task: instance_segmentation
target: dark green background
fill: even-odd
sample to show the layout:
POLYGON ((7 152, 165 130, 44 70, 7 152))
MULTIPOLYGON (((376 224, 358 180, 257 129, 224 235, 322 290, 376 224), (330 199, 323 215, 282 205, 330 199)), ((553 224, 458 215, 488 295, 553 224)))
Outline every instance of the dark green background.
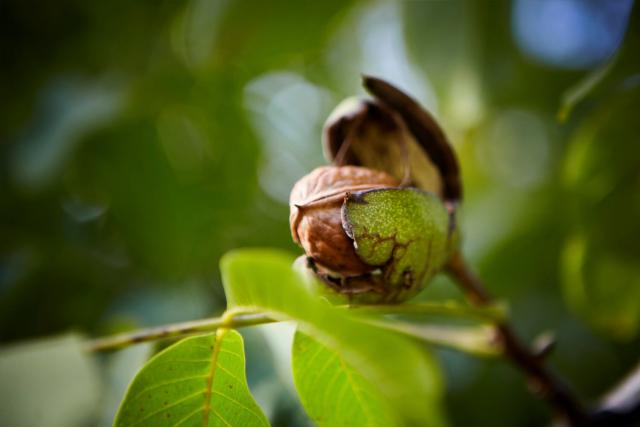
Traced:
MULTIPOLYGON (((92 335, 216 314, 225 307, 217 265, 219 257, 230 249, 249 246, 279 247, 299 252, 289 238, 287 198, 289 186, 313 167, 323 163, 319 140, 324 119, 342 98, 363 93, 358 84, 361 71, 385 77, 413 94, 439 117, 459 153, 465 185, 462 219, 465 248, 493 292, 509 302, 516 327, 527 339, 546 329, 557 332, 558 346, 550 360, 585 399, 596 399, 638 360, 640 309, 640 73, 638 8, 627 25, 631 2, 582 1, 593 20, 574 22, 562 7, 544 19, 532 12, 550 2, 469 2, 419 1, 395 4, 360 1, 271 2, 229 1, 61 1, 54 2, 2 1, 0 13, 0 342, 5 343, 76 329, 92 335), (566 92, 609 63, 606 74, 562 123, 557 118, 566 92), (572 34, 589 34, 597 40, 614 40, 598 51, 593 41, 576 47, 574 56, 544 57, 545 47, 566 42, 572 34), (522 40, 522 21, 549 35, 560 27, 568 32, 551 43, 538 39, 536 50, 522 40)), ((535 426, 546 423, 546 408, 528 394, 520 375, 500 361, 478 360, 448 351, 438 351, 448 380, 447 405, 452 425, 535 426)), ((281 395, 272 409, 274 425, 304 425, 304 418, 270 364, 269 349, 261 334, 248 333, 249 373, 254 388, 271 383, 281 395)), ((421 298, 460 297, 447 280, 440 277, 421 298)), ((581 2, 555 1, 570 6, 581 2)))

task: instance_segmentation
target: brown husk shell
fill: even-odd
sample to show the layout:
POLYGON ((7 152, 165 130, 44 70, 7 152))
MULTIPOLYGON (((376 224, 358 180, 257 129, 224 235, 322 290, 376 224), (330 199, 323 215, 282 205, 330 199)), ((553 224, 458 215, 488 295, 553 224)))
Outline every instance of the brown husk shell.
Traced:
POLYGON ((353 242, 343 230, 341 215, 341 208, 346 196, 350 192, 379 188, 394 187, 399 185, 398 180, 387 173, 367 168, 355 166, 324 166, 316 169, 298 181, 292 190, 290 198, 290 223, 293 240, 303 248, 305 252, 320 268, 332 272, 341 277, 355 276, 370 272, 376 268, 362 262, 356 253, 353 242))

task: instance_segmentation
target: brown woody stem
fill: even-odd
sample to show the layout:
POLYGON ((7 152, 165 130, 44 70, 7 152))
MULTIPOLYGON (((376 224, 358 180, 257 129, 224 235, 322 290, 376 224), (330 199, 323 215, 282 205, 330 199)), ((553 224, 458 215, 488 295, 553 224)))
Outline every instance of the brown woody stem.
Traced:
MULTIPOLYGON (((552 406, 557 414, 565 420, 570 426, 583 426, 590 423, 589 414, 578 400, 560 379, 550 371, 541 358, 536 356, 526 345, 522 343, 506 320, 496 324, 497 337, 501 342, 506 357, 527 376, 531 388, 552 406)), ((470 269, 460 253, 456 253, 453 257, 448 267, 449 272, 463 290, 470 302, 479 307, 487 306, 493 303, 493 299, 484 286, 482 282, 470 269)))

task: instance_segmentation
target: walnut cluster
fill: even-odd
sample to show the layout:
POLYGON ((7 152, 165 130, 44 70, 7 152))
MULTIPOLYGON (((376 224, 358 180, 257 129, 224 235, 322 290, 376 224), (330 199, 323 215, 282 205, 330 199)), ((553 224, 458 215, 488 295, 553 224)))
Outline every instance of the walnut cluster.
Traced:
MULTIPOLYGON (((365 194, 371 190, 384 189, 413 188, 435 196, 446 208, 451 229, 455 228, 455 210, 462 194, 457 159, 444 133, 431 115, 409 96, 383 80, 365 76, 364 85, 375 99, 349 99, 340 104, 329 117, 323 130, 323 147, 325 155, 332 165, 317 168, 296 183, 290 195, 290 224, 293 240, 304 249, 308 267, 323 281, 340 294, 368 302, 394 301, 412 293, 398 291, 398 284, 390 279, 394 265, 379 264, 373 265, 363 262, 363 253, 369 249, 346 231, 354 224, 346 223, 345 210, 351 209, 350 195, 365 194)), ((413 277, 413 272, 426 270, 421 263, 419 268, 403 267, 408 277, 413 277)), ((405 248, 399 248, 390 263, 395 262, 405 248)), ((414 260, 412 264, 429 262, 426 255, 424 259, 414 260)))

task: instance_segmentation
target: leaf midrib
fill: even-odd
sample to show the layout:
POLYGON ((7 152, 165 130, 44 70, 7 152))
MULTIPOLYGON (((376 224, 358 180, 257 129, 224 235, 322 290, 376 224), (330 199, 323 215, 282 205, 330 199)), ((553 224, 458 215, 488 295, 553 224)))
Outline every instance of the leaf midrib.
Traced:
POLYGON ((203 410, 203 427, 208 427, 209 423, 209 414, 211 410, 211 399, 213 384, 218 363, 218 359, 221 347, 222 340, 228 329, 217 329, 215 336, 214 346, 211 359, 211 366, 207 378, 207 382, 205 392, 205 402, 203 410))

